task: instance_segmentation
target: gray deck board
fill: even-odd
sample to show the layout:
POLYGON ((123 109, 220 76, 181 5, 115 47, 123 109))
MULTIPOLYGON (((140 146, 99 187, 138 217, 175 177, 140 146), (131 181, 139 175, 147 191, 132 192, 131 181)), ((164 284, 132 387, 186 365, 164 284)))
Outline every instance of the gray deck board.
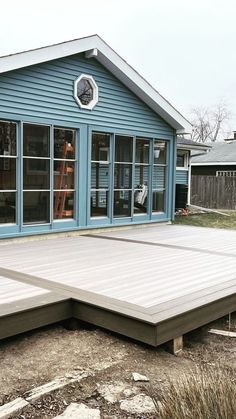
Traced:
POLYGON ((66 298, 98 307, 140 320, 150 324, 156 324, 222 300, 230 298, 231 309, 236 307, 236 298, 231 297, 236 295, 236 232, 228 231, 169 225, 155 227, 137 228, 102 233, 95 236, 85 236, 65 237, 47 240, 0 245, 0 307, 1 316, 1 306, 18 300, 42 296, 46 293, 53 293, 58 300, 66 298))
POLYGON ((22 243, 20 248, 12 245, 11 250, 14 254, 14 258, 8 258, 6 245, 1 253, 1 266, 41 278, 72 286, 76 288, 139 305, 143 307, 150 307, 204 289, 207 294, 211 287, 221 284, 223 293, 225 281, 234 280, 236 276, 236 258, 229 258, 222 256, 197 253, 178 249, 169 249, 144 246, 135 243, 113 242, 81 236, 67 239, 61 239, 56 241, 50 240, 50 251, 49 242, 22 243))
MULTIPOLYGON (((18 301, 29 298, 41 296, 46 294, 49 292, 46 290, 32 285, 24 284, 14 280, 1 276, 0 277, 0 306, 2 306, 9 303, 13 303, 17 304, 18 301)), ((1 314, 1 308, 0 311, 1 314)))

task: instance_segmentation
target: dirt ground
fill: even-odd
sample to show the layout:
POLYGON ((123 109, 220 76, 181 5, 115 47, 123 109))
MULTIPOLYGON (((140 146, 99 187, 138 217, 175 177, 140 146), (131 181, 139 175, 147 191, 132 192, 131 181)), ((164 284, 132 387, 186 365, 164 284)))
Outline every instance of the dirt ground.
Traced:
MULTIPOLYGON (((82 325, 75 330, 69 330, 60 324, 38 330, 9 339, 0 342, 0 405, 21 396, 25 398, 25 393, 33 388, 46 383, 58 377, 68 376, 75 371, 84 371, 89 372, 87 378, 83 378, 80 382, 76 382, 40 398, 33 402, 14 417, 18 419, 37 418, 52 418, 62 413, 71 402, 84 403, 91 408, 99 407, 102 418, 153 418, 157 417, 156 413, 137 413, 121 409, 121 400, 128 399, 138 394, 150 395, 150 388, 159 389, 166 385, 168 376, 178 379, 182 374, 188 372, 191 367, 204 363, 212 365, 220 363, 221 365, 236 369, 236 339, 215 335, 207 333, 210 327, 227 329, 227 317, 214 323, 185 336, 184 350, 181 357, 176 357, 167 352, 164 346, 155 349, 114 334, 82 325), (133 382, 132 372, 143 374, 149 378, 150 383, 138 382, 133 382)), ((232 316, 232 330, 236 331, 236 312, 232 316)))

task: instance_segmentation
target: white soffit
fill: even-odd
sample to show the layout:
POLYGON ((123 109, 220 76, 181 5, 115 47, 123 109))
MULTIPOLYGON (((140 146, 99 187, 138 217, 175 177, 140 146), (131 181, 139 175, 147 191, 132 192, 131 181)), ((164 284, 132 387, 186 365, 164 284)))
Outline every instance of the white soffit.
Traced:
POLYGON ((179 133, 189 133, 193 130, 191 124, 163 97, 141 76, 124 60, 96 34, 91 36, 70 41, 45 47, 6 56, 0 58, 0 73, 2 73, 56 59, 61 58, 80 53, 85 52, 87 57, 94 57, 110 71, 126 86, 132 91, 179 133))

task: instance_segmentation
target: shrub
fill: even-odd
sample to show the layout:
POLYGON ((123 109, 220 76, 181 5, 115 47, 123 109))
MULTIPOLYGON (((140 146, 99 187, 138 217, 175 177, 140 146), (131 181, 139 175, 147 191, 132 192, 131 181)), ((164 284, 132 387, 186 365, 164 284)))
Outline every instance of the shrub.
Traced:
POLYGON ((167 388, 161 390, 159 394, 155 390, 150 392, 158 413, 158 416, 162 419, 232 419, 236 418, 236 390, 235 383, 232 371, 227 371, 218 367, 206 367, 196 368, 183 375, 177 382, 170 378, 167 379, 167 388))

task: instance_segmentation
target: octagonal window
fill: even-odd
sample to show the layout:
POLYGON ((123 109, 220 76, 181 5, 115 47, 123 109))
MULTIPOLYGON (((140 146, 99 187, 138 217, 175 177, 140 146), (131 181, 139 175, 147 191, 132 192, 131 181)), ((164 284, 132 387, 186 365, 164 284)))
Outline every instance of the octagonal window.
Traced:
POLYGON ((80 77, 75 80, 74 87, 74 97, 77 102, 81 108, 92 109, 96 104, 98 100, 98 88, 92 76, 82 74, 80 77))

